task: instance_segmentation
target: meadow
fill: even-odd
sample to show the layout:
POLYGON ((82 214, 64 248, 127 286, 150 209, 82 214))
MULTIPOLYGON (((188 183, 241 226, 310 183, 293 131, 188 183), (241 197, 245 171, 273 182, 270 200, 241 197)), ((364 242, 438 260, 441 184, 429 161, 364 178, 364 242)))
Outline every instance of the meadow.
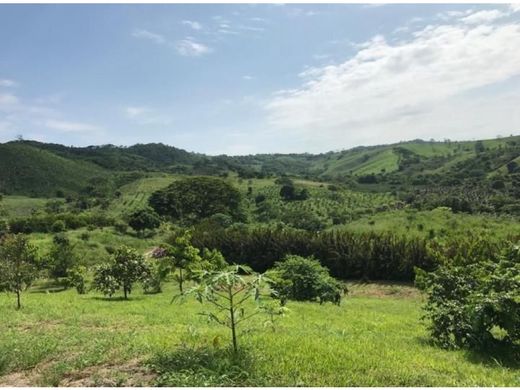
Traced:
POLYGON ((49 292, 49 286, 41 282, 24 295, 24 307, 19 311, 14 311, 14 297, 6 294, 0 294, 0 311, 8 314, 0 322, 0 386, 139 386, 144 385, 193 386, 218 385, 263 386, 520 386, 520 371, 516 363, 461 350, 443 350, 431 344, 421 317, 422 296, 411 286, 392 284, 359 284, 352 281, 349 285, 350 293, 340 305, 288 302, 289 313, 272 327, 264 324, 266 318, 260 315, 247 322, 239 339, 242 350, 239 360, 234 360, 227 350, 230 336, 226 330, 198 315, 204 307, 193 299, 170 303, 176 291, 172 283, 166 283, 164 294, 146 295, 137 289, 128 302, 115 298, 107 299, 96 293, 77 295, 75 291, 49 292))

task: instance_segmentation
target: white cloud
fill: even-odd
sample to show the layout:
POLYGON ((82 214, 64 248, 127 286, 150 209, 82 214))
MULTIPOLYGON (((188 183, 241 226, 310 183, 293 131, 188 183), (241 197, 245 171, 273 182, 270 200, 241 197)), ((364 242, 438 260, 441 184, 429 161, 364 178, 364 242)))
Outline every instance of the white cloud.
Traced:
POLYGON ((47 128, 67 133, 97 132, 103 129, 91 124, 79 122, 72 122, 52 119, 48 119, 44 124, 47 128))
POLYGON ((176 42, 175 47, 178 53, 183 56, 193 56, 195 57, 204 55, 210 53, 211 49, 207 46, 201 43, 196 42, 193 38, 189 37, 187 38, 176 42))
POLYGON ((247 80, 248 81, 253 79, 255 77, 248 75, 243 75, 242 78, 243 80, 247 80))
POLYGON ((146 30, 142 29, 138 29, 133 32, 132 35, 133 36, 137 38, 150 40, 158 44, 162 44, 166 43, 166 39, 162 35, 146 30))
POLYGON ((15 95, 7 93, 6 93, 1 94, 0 92, 0 109, 3 107, 9 107, 14 105, 18 103, 20 101, 19 100, 15 95))
POLYGON ((494 21, 500 18, 507 16, 508 14, 499 10, 493 9, 495 10, 484 10, 476 12, 462 18, 461 21, 468 24, 474 24, 489 23, 494 21))
POLYGON ((172 118, 168 115, 161 114, 156 110, 149 107, 139 106, 128 106, 123 108, 124 113, 127 118, 132 120, 136 123, 140 125, 168 125, 173 122, 172 118))
POLYGON ((510 8, 511 12, 520 12, 520 3, 512 3, 511 5, 510 3, 510 8))
POLYGON ((183 24, 188 26, 194 30, 200 30, 202 29, 202 25, 199 22, 187 20, 183 20, 182 23, 183 24))
POLYGON ((15 81, 7 79, 0 79, 0 87, 15 87, 19 85, 15 82, 15 81))
POLYGON ((493 124, 495 131, 507 132, 509 128, 520 127, 520 115, 504 115, 504 107, 511 109, 513 103, 502 101, 503 108, 497 107, 495 96, 488 91, 483 103, 470 104, 478 95, 477 88, 498 84, 520 75, 520 26, 517 22, 497 25, 471 25, 457 23, 450 25, 431 25, 414 33, 408 41, 390 44, 381 35, 363 44, 355 56, 341 64, 311 68, 301 73, 303 84, 297 89, 278 92, 266 106, 273 129, 288 131, 303 138, 316 139, 316 134, 320 135, 319 140, 327 147, 339 143, 356 140, 354 144, 390 141, 409 130, 412 138, 415 130, 423 129, 428 138, 438 136, 449 128, 448 137, 453 131, 468 132, 482 122, 486 112, 498 121, 493 124), (449 118, 462 115, 464 119, 457 122, 459 129, 452 129, 449 118), (460 112, 461 107, 468 107, 469 112, 460 112), (452 103, 458 98, 458 106, 452 103), (498 112, 502 115, 491 115, 498 112))

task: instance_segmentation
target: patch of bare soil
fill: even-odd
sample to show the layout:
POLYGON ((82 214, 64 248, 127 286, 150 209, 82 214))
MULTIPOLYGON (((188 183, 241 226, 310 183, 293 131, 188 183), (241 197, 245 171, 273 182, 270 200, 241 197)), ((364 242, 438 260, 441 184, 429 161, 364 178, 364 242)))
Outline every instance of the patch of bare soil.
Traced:
POLYGON ((88 367, 82 370, 74 371, 66 375, 64 379, 60 382, 59 386, 70 387, 137 387, 150 386, 156 377, 154 373, 142 365, 140 361, 135 359, 121 364, 107 364, 88 367))
MULTIPOLYGON (((131 360, 131 361, 119 364, 105 364, 97 366, 93 366, 80 370, 72 371, 65 374, 58 384, 59 387, 141 387, 150 386, 153 382, 157 375, 142 365, 139 360, 131 360)), ((33 387, 41 384, 46 371, 52 366, 53 362, 49 362, 41 364, 30 370, 16 372, 0 377, 0 387, 33 387)))
POLYGON ((349 291, 348 296, 372 297, 381 298, 417 298, 421 296, 420 291, 411 285, 381 282, 361 283, 356 282, 354 283, 347 283, 349 291))

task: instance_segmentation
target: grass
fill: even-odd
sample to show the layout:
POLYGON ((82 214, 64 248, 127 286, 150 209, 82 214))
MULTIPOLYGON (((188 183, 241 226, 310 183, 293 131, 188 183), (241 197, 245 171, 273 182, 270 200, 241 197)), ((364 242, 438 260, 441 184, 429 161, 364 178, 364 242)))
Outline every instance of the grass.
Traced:
POLYGON ((55 200, 55 198, 36 198, 24 196, 4 196, 1 202, 1 204, 7 212, 9 217, 28 217, 34 212, 40 211, 44 210, 46 203, 50 201, 55 200))
POLYGON ((435 237, 454 237, 471 233, 482 233, 489 239, 505 239, 509 236, 520 236, 520 225, 517 218, 510 216, 475 215, 460 213, 456 214, 444 209, 437 209, 429 211, 398 210, 383 212, 361 218, 338 228, 356 231, 370 231, 383 232, 387 231, 428 237, 432 229, 435 237))
POLYGON ((520 386, 520 370, 503 362, 473 355, 468 352, 443 350, 430 344, 424 324, 420 321, 422 298, 412 287, 396 285, 350 285, 351 294, 340 306, 290 302, 288 315, 279 321, 275 330, 264 328, 262 317, 255 318, 248 323, 248 332, 239 339, 243 355, 237 362, 227 352, 229 336, 227 331, 198 315, 203 306, 191 299, 183 303, 170 304, 171 297, 176 291, 170 281, 161 295, 143 295, 137 288, 129 301, 104 299, 94 292, 81 296, 70 290, 57 293, 43 293, 33 290, 23 294, 23 309, 15 312, 13 296, 0 294, 0 311, 5 314, 0 321, 0 385, 54 386, 63 385, 200 385, 344 386, 520 386))

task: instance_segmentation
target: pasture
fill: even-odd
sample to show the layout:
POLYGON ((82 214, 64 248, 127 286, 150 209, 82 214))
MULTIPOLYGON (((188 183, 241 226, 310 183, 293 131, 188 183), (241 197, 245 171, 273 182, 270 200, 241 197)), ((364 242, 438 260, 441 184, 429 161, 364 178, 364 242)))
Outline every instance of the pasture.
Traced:
POLYGON ((164 294, 145 295, 137 288, 128 301, 107 299, 96 293, 81 295, 72 290, 49 292, 49 285, 42 282, 23 295, 23 308, 19 311, 14 310, 14 296, 2 293, 0 297, 0 386, 134 386, 145 385, 192 386, 217 385, 266 386, 520 386, 520 371, 515 363, 460 350, 445 350, 430 344, 421 315, 422 296, 412 287, 394 284, 349 284, 350 292, 339 307, 331 304, 288 302, 289 313, 278 321, 274 329, 264 324, 266 318, 260 315, 245 323, 239 343, 242 348, 239 360, 232 359, 227 351, 230 336, 226 330, 200 316, 203 306, 191 298, 183 302, 169 303, 176 291, 171 282, 166 283, 164 294))

